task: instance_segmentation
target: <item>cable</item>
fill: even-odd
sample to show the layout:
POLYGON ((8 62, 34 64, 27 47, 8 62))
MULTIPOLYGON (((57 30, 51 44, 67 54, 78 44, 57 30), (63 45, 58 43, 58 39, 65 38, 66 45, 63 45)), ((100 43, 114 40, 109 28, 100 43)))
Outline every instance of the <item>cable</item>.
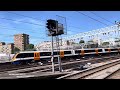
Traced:
MULTIPOLYGON (((10 28, 5 27, 7 26, 0 25, 0 27, 10 30, 10 28)), ((18 30, 15 30, 19 28, 13 27, 12 30, 16 31, 18 30)), ((35 33, 37 32, 30 31, 30 32, 35 33)), ((82 32, 78 32, 74 31, 74 32, 79 33, 80 33, 82 32)), ((28 31, 30 30, 25 30, 28 31)), ((72 30, 67 30, 70 31, 72 30)), ((40 37, 39 36, 39 38, 40 38, 40 37)))
POLYGON ((114 24, 114 23, 102 17, 91 11, 88 11, 91 13, 101 18, 106 21, 110 22, 110 23, 114 24))
POLYGON ((102 22, 89 16, 81 12, 75 11, 81 14, 90 18, 94 20, 107 26, 109 26, 109 25, 102 22))
MULTIPOLYGON (((5 26, 1 25, 0 26, 0 27, 10 30, 10 29, 5 26)), ((12 30, 17 31, 16 29, 19 29, 15 27, 12 27, 12 30)), ((29 30, 24 30, 26 31, 30 31, 32 33, 37 33, 29 30)), ((73 32, 80 33, 82 32, 76 31, 73 32)), ((22 28, 18 28, 23 30, 25 29, 22 28)), ((66 30, 69 31, 73 31, 71 30, 66 30)))
MULTIPOLYGON (((20 22, 28 23, 30 24, 38 25, 40 24, 29 23, 29 22, 19 21, 20 22)), ((12 20, 10 21, 16 21, 12 19, 3 18, 0 19, 12 20)), ((22 15, 21 16, 27 17, 29 16, 22 15)), ((31 18, 33 19, 33 17, 28 17, 31 18)), ((74 27, 75 26, 70 26, 70 27, 74 27)), ((21 14, 17 14, 15 15, 19 15, 21 14)), ((45 25, 40 25, 43 26, 45 25)), ((36 19, 35 17, 34 19, 36 19)), ((10 12, 9 11, 9 13, 10 13, 10 12)), ((15 14, 15 13, 14 12, 14 14, 15 14)), ((37 18, 37 20, 38 20, 38 19, 37 18)), ((75 27, 75 28, 76 28, 77 27, 75 27)), ((71 30, 70 29, 70 31, 71 31, 71 30)))
MULTIPOLYGON (((24 15, 13 12, 7 11, 5 12, 9 13, 21 16, 26 17, 33 19, 38 20, 38 18, 36 18, 24 15)), ((47 20, 43 20, 39 19, 42 21, 46 21, 47 20)))
POLYGON ((0 34, 1 35, 5 35, 7 37, 12 37, 14 35, 12 35, 0 34))
MULTIPOLYGON (((40 26, 39 24, 30 23, 30 22, 18 21, 21 22, 31 24, 37 25, 40 26)), ((14 21, 16 20, 5 18, 1 18, 0 16, 0 19, 11 20, 9 21, 14 21)), ((43 26, 42 24, 41 26, 43 26)), ((72 25, 71 27, 73 27, 72 25)))
MULTIPOLYGON (((38 20, 38 18, 36 18, 28 16, 21 14, 20 14, 13 12, 5 11, 8 13, 9 13, 21 16, 26 17, 33 19, 38 20)), ((81 29, 78 27, 69 25, 71 26, 68 27, 72 27, 74 28, 81 29)), ((47 20, 43 20, 39 19, 42 21, 46 21, 47 20)))
MULTIPOLYGON (((4 35, 8 37, 10 36, 14 36, 15 35, 11 35, 1 34, 0 35, 4 35)), ((4 26, 1 27, 4 27, 6 29, 10 30, 10 29, 4 26)), ((11 29, 16 31, 18 30, 15 29, 11 29)), ((32 35, 30 36, 35 37, 37 36, 32 36, 32 35)), ((40 38, 42 37, 38 37, 36 38, 40 38)), ((34 33, 36 32, 31 32, 34 33)), ((43 36, 43 35, 42 34, 42 36, 43 36)))
MULTIPOLYGON (((0 34, 0 35, 4 35, 6 37, 13 37, 15 35, 9 34, 10 35, 6 34, 0 34)), ((29 37, 41 38, 42 39, 46 39, 42 37, 43 38, 39 37, 30 35, 32 36, 29 37)))
MULTIPOLYGON (((17 21, 20 22, 31 24, 41 26, 45 26, 43 25, 37 24, 29 22, 21 21, 17 21)), ((12 21, 16 21, 17 20, 7 18, 1 17, 0 18, 1 19, 3 19, 12 21)))
MULTIPOLYGON (((5 27, 7 26, 0 25, 0 27, 10 30, 10 28, 5 27)), ((17 30, 15 30, 19 28, 13 27, 12 30, 18 31, 17 30)), ((33 33, 37 33, 29 30, 27 30, 25 31, 29 31, 33 33)), ((23 29, 22 28, 22 30, 23 30, 23 29)))

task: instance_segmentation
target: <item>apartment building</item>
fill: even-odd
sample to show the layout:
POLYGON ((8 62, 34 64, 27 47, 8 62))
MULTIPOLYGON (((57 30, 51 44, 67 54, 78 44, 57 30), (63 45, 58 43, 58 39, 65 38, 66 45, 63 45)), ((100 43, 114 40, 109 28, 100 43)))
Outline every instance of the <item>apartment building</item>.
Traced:
POLYGON ((14 47, 16 47, 22 51, 24 51, 29 43, 29 35, 22 33, 24 34, 18 34, 14 35, 14 47))
POLYGON ((3 44, 2 45, 0 41, 0 53, 12 54, 14 50, 14 44, 12 43, 5 44, 5 43, 3 44))

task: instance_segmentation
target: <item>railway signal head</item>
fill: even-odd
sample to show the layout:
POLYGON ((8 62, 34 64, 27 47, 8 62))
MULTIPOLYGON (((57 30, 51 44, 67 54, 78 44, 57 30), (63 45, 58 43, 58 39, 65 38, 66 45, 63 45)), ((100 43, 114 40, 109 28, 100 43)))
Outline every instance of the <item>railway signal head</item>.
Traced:
POLYGON ((50 19, 48 19, 46 24, 47 26, 46 25, 47 28, 53 30, 51 29, 56 29, 57 27, 58 21, 50 19))
POLYGON ((46 26, 50 34, 50 35, 55 36, 56 36, 56 32, 58 27, 58 21, 50 19, 48 19, 46 25, 48 26, 46 26))
POLYGON ((49 34, 47 35, 51 36, 55 36, 59 35, 64 34, 64 29, 63 31, 64 27, 63 29, 63 24, 57 22, 59 21, 56 20, 48 19, 46 25, 48 26, 46 26, 49 32, 49 34))

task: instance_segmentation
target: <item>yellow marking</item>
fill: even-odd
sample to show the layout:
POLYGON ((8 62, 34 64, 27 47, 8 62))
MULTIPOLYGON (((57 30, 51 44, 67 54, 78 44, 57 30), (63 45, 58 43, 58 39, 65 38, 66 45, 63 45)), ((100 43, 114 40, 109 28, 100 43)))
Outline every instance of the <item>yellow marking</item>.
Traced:
POLYGON ((34 60, 40 60, 40 52, 34 52, 34 60))
POLYGON ((112 49, 108 48, 108 52, 111 52, 111 50, 112 49))
POLYGON ((120 48, 118 48, 118 52, 120 52, 120 48))
POLYGON ((12 61, 16 61, 16 56, 20 53, 15 54, 15 55, 12 59, 12 61))
POLYGON ((98 48, 95 49, 96 54, 98 54, 98 48))
POLYGON ((61 58, 64 57, 64 51, 61 50, 60 52, 60 56, 61 58))
POLYGON ((84 53, 84 49, 80 51, 82 52, 79 54, 83 56, 84 54, 84 53))

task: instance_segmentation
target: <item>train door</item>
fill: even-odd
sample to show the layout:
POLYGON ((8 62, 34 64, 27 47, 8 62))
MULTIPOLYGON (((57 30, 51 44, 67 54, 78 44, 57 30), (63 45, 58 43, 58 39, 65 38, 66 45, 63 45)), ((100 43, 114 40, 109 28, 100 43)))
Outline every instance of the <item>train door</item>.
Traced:
POLYGON ((109 54, 111 51, 111 49, 109 47, 108 50, 109 54))
POLYGON ((98 48, 95 49, 96 54, 98 54, 98 48))
POLYGON ((118 48, 118 52, 120 52, 120 48, 118 48))
POLYGON ((34 60, 40 60, 40 52, 34 52, 34 60))
POLYGON ((63 58, 64 56, 64 51, 62 49, 60 52, 60 57, 63 58))
POLYGON ((82 49, 80 55, 84 56, 84 52, 85 54, 84 50, 85 49, 82 49))

